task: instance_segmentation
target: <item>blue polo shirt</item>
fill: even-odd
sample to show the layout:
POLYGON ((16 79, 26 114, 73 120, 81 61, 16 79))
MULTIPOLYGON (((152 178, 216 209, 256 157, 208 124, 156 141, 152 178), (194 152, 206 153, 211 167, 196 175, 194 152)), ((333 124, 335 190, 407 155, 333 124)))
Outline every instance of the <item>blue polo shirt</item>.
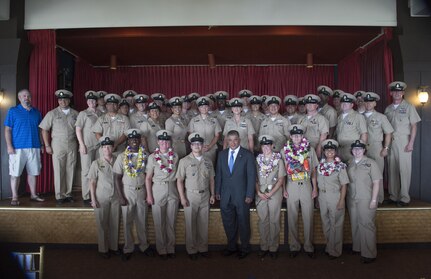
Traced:
POLYGON ((39 110, 33 107, 28 111, 20 104, 15 107, 10 108, 5 119, 4 124, 12 129, 12 144, 15 149, 32 148, 41 148, 39 133, 39 127, 38 127, 42 120, 42 116, 39 110))

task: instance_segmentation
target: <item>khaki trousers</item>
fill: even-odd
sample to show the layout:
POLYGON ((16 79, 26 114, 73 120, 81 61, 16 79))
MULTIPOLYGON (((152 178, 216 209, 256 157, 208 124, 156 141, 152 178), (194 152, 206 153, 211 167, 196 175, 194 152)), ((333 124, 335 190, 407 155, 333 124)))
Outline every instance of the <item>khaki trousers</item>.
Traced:
POLYGON ((377 254, 376 241, 376 228, 375 223, 376 209, 369 209, 370 200, 366 199, 354 199, 348 198, 347 202, 350 218, 352 234, 352 250, 360 252, 362 257, 372 258, 376 258, 377 254))
POLYGON ((314 252, 314 248, 312 243, 313 237, 313 214, 314 204, 312 198, 311 199, 312 187, 309 180, 296 181, 294 182, 289 180, 287 183, 287 191, 289 195, 287 199, 288 230, 289 234, 289 243, 290 251, 299 251, 301 247, 298 234, 298 225, 299 204, 301 207, 301 213, 304 226, 304 250, 307 252, 314 252))
POLYGON ((260 246, 261 250, 274 252, 278 251, 280 236, 280 215, 282 199, 282 190, 281 188, 268 200, 263 200, 256 196, 256 208, 259 218, 258 223, 260 238, 260 246))
POLYGON ((52 158, 54 177, 55 196, 57 200, 62 199, 69 197, 72 197, 72 189, 75 172, 77 157, 77 144, 76 140, 72 140, 63 142, 57 139, 53 139, 51 145, 52 143, 52 149, 53 151, 52 158))
MULTIPOLYGON (((380 153, 383 147, 381 142, 371 142, 368 147, 367 150, 367 156, 375 160, 378 165, 383 177, 384 167, 384 157, 380 157, 380 153)), ((379 183, 379 187, 378 200, 379 203, 382 203, 384 199, 383 179, 381 179, 379 183)))
POLYGON ((81 154, 80 152, 81 173, 81 178, 82 196, 83 200, 88 200, 91 198, 90 195, 89 182, 87 178, 88 173, 92 162, 97 159, 98 153, 99 155, 98 148, 94 147, 95 148, 88 148, 87 150, 87 154, 81 154))
POLYGON ((405 152, 404 149, 408 142, 408 136, 394 136, 389 154, 389 198, 394 201, 400 201, 408 203, 410 202, 409 190, 410 186, 411 179, 412 157, 412 152, 405 152))
POLYGON ((120 206, 118 198, 115 194, 111 197, 102 194, 97 196, 97 200, 100 207, 94 210, 98 232, 98 251, 105 254, 109 250, 118 250, 119 227, 120 217, 120 206))

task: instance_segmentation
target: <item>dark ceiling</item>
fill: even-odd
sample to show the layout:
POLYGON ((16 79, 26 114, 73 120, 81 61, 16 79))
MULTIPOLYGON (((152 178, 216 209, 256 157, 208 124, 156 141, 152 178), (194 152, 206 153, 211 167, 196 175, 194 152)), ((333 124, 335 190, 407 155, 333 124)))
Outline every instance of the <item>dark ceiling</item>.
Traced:
POLYGON ((77 29, 57 30, 57 44, 63 48, 94 66, 109 66, 110 55, 116 55, 118 66, 143 65, 208 65, 208 54, 214 54, 216 65, 261 64, 305 64, 307 52, 313 54, 314 64, 338 64, 341 59, 379 35, 381 31, 381 27, 310 27, 288 26, 266 26, 250 27, 168 27, 77 29))

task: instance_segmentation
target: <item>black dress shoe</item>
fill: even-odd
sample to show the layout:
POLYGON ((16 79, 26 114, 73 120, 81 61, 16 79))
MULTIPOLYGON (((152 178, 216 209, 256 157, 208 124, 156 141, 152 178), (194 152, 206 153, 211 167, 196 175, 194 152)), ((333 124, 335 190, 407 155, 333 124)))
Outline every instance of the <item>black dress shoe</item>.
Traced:
POLYGON ((315 259, 316 257, 316 256, 315 252, 306 252, 307 256, 312 259, 315 259))
POLYGON ((110 257, 111 256, 109 252, 106 252, 102 253, 104 252, 99 252, 100 257, 104 258, 105 259, 109 259, 110 257))
POLYGON ((258 253, 258 257, 260 258, 264 258, 268 253, 270 251, 266 250, 260 250, 258 253))
POLYGON ((278 252, 269 252, 269 255, 272 260, 276 260, 278 257, 278 252))
POLYGON ((122 261, 127 261, 131 258, 132 254, 133 253, 123 253, 121 256, 122 261))
POLYGON ((154 250, 150 247, 148 247, 145 251, 141 252, 143 251, 140 252, 149 257, 154 257, 155 255, 155 254, 154 250))
POLYGON ((243 259, 247 257, 249 255, 247 254, 249 253, 245 252, 242 251, 238 253, 238 257, 239 259, 243 259))
POLYGON ((382 204, 385 205, 393 205, 397 204, 397 201, 396 201, 389 199, 385 199, 382 204))
POLYGON ((162 260, 168 260, 168 255, 166 254, 163 254, 159 255, 162 260))
POLYGON ((291 251, 290 250, 289 255, 290 258, 294 258, 298 256, 299 255, 299 251, 291 251))
POLYGON ((119 256, 123 253, 119 250, 109 250, 109 251, 111 255, 119 256))
POLYGON ((62 205, 65 201, 65 199, 57 199, 56 201, 57 205, 62 205))
POLYGON ((83 200, 84 205, 89 206, 91 206, 91 199, 87 199, 83 200))
POLYGON ((194 261, 198 259, 198 254, 196 253, 192 254, 189 254, 189 258, 194 261))
POLYGON ((231 250, 225 249, 224 251, 223 249, 222 255, 226 257, 229 256, 230 256, 237 253, 239 251, 235 250, 231 250))
POLYGON ((64 200, 64 202, 67 202, 74 203, 74 201, 73 197, 66 197, 64 200))
POLYGON ((377 259, 375 258, 373 258, 361 257, 361 263, 367 264, 372 263, 377 259))
POLYGON ((169 259, 173 259, 177 257, 176 256, 175 253, 168 253, 167 256, 169 259))
POLYGON ((400 201, 397 203, 398 208, 399 207, 405 207, 409 206, 409 203, 404 202, 400 201))
POLYGON ((208 252, 201 252, 199 253, 201 257, 206 258, 210 258, 210 256, 208 252))

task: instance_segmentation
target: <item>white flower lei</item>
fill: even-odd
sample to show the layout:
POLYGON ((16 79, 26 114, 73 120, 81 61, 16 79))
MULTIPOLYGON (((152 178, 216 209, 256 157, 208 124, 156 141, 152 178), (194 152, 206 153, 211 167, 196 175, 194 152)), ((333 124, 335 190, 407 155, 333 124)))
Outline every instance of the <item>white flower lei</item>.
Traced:
POLYGON ((166 173, 171 173, 173 170, 174 160, 173 162, 174 154, 172 148, 169 148, 168 151, 168 166, 165 166, 162 162, 160 155, 160 150, 161 149, 157 148, 156 149, 154 152, 154 157, 156 161, 159 165, 161 170, 166 173))
POLYGON ((277 166, 278 162, 281 158, 281 155, 278 153, 272 153, 270 160, 266 163, 264 154, 259 154, 256 159, 259 167, 259 175, 263 177, 268 177, 270 173, 271 173, 275 166, 277 166))

